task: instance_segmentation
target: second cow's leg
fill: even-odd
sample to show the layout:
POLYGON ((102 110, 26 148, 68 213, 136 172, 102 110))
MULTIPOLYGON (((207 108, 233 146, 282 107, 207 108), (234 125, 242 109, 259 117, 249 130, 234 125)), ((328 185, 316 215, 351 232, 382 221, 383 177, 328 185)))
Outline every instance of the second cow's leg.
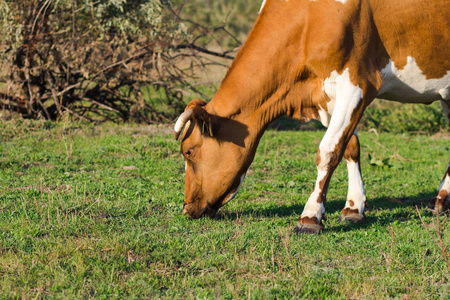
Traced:
MULTIPOLYGON (((431 210, 435 213, 440 213, 446 211, 450 209, 450 162, 446 171, 446 172, 442 181, 440 185, 437 197, 432 200, 431 206, 431 210)), ((441 102, 444 113, 446 116, 450 124, 450 100, 442 100, 441 102)))
POLYGON ((347 145, 344 155, 347 164, 348 174, 348 189, 347 200, 341 216, 340 221, 348 221, 352 223, 358 223, 365 219, 364 211, 366 206, 366 199, 364 186, 361 173, 360 160, 360 145, 356 130, 355 131, 347 145))
POLYGON ((440 185, 437 197, 433 199, 431 205, 430 210, 437 214, 444 212, 450 209, 450 162, 449 164, 446 171, 446 172, 442 181, 440 185))

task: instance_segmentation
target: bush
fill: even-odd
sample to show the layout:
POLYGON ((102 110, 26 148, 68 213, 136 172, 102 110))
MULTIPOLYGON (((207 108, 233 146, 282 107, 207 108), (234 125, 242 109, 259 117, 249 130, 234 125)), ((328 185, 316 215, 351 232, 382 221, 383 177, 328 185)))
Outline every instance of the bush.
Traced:
POLYGON ((184 107, 183 95, 187 91, 197 91, 191 83, 198 69, 206 64, 198 53, 203 49, 192 42, 196 37, 189 33, 185 24, 179 17, 169 1, 149 0, 58 0, 7 0, 0 2, 0 17, 3 21, 0 30, 0 37, 3 42, 0 52, 3 70, 0 74, 0 99, 3 109, 20 113, 24 118, 43 118, 55 120, 66 114, 91 121, 116 120, 144 122, 160 122, 172 120, 184 107))
MULTIPOLYGON (((185 0, 88 0, 0 0, 0 63, 0 104, 4 112, 0 116, 9 116, 5 111, 16 112, 26 118, 43 118, 55 120, 64 115, 91 121, 129 121, 151 123, 170 122, 183 110, 186 102, 194 97, 211 98, 217 87, 216 80, 220 81, 236 50, 245 39, 255 20, 262 0, 239 1, 185 0), (213 74, 204 70, 212 65, 226 67, 213 74)), ((378 102, 367 109, 359 128, 393 132, 426 132, 433 133, 450 128, 438 103, 429 106, 419 105, 402 105, 389 102, 378 102)), ((274 123, 275 128, 301 128, 298 124, 284 118, 274 123)), ((316 122, 306 128, 319 128, 316 122)))
POLYGON ((369 130, 373 128, 380 132, 404 133, 408 132, 435 133, 449 129, 449 124, 438 101, 430 105, 416 104, 403 104, 381 100, 376 100, 376 102, 367 108, 360 123, 360 128, 364 130, 369 130))

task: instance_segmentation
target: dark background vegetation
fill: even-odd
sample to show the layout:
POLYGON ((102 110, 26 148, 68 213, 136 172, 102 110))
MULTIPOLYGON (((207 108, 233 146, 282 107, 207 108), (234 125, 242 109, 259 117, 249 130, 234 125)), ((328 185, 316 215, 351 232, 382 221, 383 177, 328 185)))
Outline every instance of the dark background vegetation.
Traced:
MULTIPOLYGON (((239 1, 163 0, 0 0, 0 117, 5 120, 19 115, 24 118, 58 120, 62 118, 85 120, 91 122, 111 121, 116 122, 161 123, 172 122, 192 97, 211 98, 232 59, 245 39, 255 20, 262 0, 239 1)), ((428 106, 402 106, 394 103, 376 102, 367 112, 361 123, 362 128, 380 131, 433 133, 449 129, 438 103, 428 106)), ((299 124, 285 119, 274 126, 281 128, 298 128, 299 124)))

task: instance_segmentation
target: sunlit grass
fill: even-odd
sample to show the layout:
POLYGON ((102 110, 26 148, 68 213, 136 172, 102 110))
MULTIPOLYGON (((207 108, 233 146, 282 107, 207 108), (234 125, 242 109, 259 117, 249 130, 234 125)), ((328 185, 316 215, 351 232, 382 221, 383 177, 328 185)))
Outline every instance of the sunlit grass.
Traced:
MULTIPOLYGON (((138 298, 327 298, 448 298, 449 272, 440 250, 420 221, 416 206, 433 235, 435 219, 425 212, 424 205, 435 195, 449 158, 450 145, 448 133, 431 136, 360 132, 362 148, 362 168, 370 207, 365 224, 351 227, 337 222, 346 198, 347 182, 345 165, 340 166, 334 175, 328 196, 326 230, 319 236, 295 236, 293 229, 315 182, 315 152, 324 131, 268 131, 261 141, 255 160, 237 197, 223 208, 216 219, 189 220, 181 214, 184 185, 184 163, 179 153, 179 143, 173 140, 171 129, 166 127, 126 126, 107 125, 93 126, 72 123, 16 122, 0 123, 0 298, 108 298, 115 297, 138 298)), ((440 223, 445 245, 450 245, 448 216, 441 216, 440 223)))

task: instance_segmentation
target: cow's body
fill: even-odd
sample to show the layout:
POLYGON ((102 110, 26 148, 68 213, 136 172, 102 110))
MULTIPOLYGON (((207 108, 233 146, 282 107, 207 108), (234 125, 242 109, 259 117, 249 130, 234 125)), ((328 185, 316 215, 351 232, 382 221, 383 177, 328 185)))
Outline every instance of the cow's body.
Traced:
MULTIPOLYGON (((297 229, 308 232, 321 230, 325 211, 325 196, 331 176, 343 156, 347 163, 349 175, 349 194, 341 218, 359 222, 364 218, 365 194, 359 164, 359 143, 356 132, 356 126, 365 108, 377 97, 404 102, 427 104, 440 99, 446 115, 450 119, 450 57, 449 53, 450 33, 450 4, 448 0, 436 1, 408 0, 403 1, 311 0, 267 0, 263 4, 258 20, 214 97, 207 105, 198 101, 191 102, 185 111, 194 113, 181 117, 175 129, 179 133, 187 120, 191 120, 183 138, 182 150, 187 160, 186 170, 185 213, 192 217, 198 217, 204 214, 214 215, 218 208, 234 197, 252 161, 260 138, 271 121, 285 114, 303 121, 318 119, 328 128, 317 152, 318 175, 315 187, 297 224, 297 229), (205 124, 213 138, 201 133, 205 124)), ((437 210, 443 209, 449 202, 450 183, 449 164, 435 204, 437 210)))

